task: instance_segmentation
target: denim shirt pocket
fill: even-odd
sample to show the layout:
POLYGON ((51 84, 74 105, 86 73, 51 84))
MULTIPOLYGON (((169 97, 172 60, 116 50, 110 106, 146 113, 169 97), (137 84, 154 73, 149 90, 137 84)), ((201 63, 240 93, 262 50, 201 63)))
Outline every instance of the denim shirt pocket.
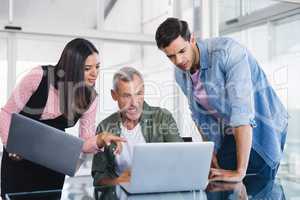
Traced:
POLYGON ((206 89, 209 105, 212 108, 216 111, 222 116, 228 116, 226 115, 230 112, 228 102, 226 102, 226 92, 225 88, 224 81, 220 79, 216 79, 213 83, 214 84, 210 84, 206 85, 206 89))

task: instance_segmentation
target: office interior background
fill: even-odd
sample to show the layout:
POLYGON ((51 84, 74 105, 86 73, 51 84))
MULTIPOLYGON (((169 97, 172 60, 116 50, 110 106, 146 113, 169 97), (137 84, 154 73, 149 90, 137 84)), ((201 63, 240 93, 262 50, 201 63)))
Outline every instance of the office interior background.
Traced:
MULTIPOLYGON (((145 80, 145 100, 151 104, 169 109, 175 117, 182 136, 191 136, 195 142, 201 140, 191 119, 186 99, 175 83, 174 76, 174 68, 167 58, 157 49, 154 38, 154 34, 159 24, 168 17, 172 16, 179 17, 189 22, 190 27, 198 38, 202 39, 219 36, 232 37, 250 49, 263 68, 277 93, 288 110, 290 115, 288 133, 285 151, 280 170, 278 175, 290 177, 296 180, 300 180, 300 93, 298 88, 300 83, 300 2, 289 0, 91 0, 85 1, 63 0, 0 0, 0 107, 4 105, 13 89, 20 79, 35 66, 46 64, 56 64, 66 43, 76 37, 82 37, 91 40, 99 49, 101 62, 100 73, 96 86, 100 98, 96 122, 97 124, 108 115, 117 110, 117 106, 111 98, 110 93, 113 73, 122 67, 127 66, 135 67, 143 73, 145 80), (5 26, 21 27, 21 30, 6 29, 5 26)), ((77 176, 90 175, 91 158, 89 156, 77 176)), ((68 133, 77 135, 77 127, 67 130, 68 133)))

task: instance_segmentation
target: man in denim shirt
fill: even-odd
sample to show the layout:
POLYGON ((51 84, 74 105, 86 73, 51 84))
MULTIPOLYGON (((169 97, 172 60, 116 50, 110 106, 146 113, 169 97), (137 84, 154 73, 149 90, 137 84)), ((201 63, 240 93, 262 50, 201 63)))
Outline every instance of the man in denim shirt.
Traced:
POLYGON ((246 48, 229 38, 215 38, 196 41, 189 31, 187 22, 174 18, 167 18, 158 28, 155 35, 158 48, 163 51, 176 67, 176 81, 188 99, 192 117, 202 135, 204 140, 210 140, 215 142, 215 149, 210 176, 211 180, 232 181, 241 181, 248 174, 253 173, 265 178, 275 178, 280 162, 287 132, 287 112, 269 83, 263 71, 256 60, 246 48))

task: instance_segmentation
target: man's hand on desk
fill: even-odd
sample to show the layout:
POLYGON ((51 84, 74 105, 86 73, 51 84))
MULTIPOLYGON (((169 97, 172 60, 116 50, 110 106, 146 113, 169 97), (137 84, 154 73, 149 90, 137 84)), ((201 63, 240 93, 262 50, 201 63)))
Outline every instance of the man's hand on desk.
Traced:
POLYGON ((230 170, 221 169, 218 163, 217 156, 215 152, 214 151, 212 158, 211 167, 209 175, 209 180, 212 181, 217 181, 236 182, 241 182, 243 179, 245 175, 246 174, 240 171, 230 170))
POLYGON ((228 170, 213 168, 210 169, 209 180, 212 181, 218 181, 235 182, 241 182, 245 176, 245 173, 243 172, 232 170, 228 170))

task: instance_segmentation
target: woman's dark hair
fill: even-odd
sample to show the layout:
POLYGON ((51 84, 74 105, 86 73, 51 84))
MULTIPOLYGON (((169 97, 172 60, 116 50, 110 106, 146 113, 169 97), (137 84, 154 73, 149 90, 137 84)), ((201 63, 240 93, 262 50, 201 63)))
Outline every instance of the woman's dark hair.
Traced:
POLYGON ((84 67, 86 59, 94 53, 100 54, 96 48, 92 43, 85 39, 77 38, 70 41, 65 47, 57 64, 54 69, 55 75, 55 88, 59 90, 60 104, 60 108, 65 117, 69 118, 78 115, 82 114, 83 111, 87 110, 90 105, 93 101, 97 95, 95 89, 86 85, 85 86, 84 73, 85 67, 84 67))
POLYGON ((181 36, 184 40, 189 41, 191 36, 191 34, 188 25, 186 21, 180 20, 176 18, 168 18, 162 23, 161 23, 157 29, 155 36, 155 38, 157 45, 158 48, 161 49, 166 47, 170 45, 169 44, 179 36, 181 36))

